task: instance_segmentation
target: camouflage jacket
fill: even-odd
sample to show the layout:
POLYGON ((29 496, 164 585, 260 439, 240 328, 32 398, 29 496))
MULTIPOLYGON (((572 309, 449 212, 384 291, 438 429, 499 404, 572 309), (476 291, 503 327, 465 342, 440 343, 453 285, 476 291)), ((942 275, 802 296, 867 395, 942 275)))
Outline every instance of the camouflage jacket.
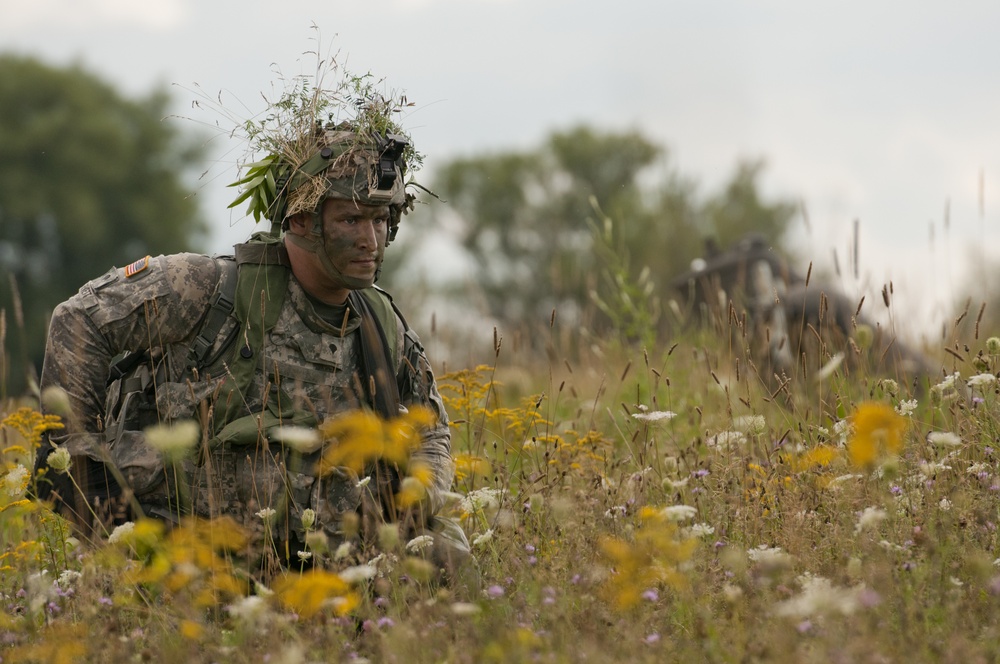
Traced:
MULTIPOLYGON (((104 417, 109 408, 108 372, 111 359, 123 351, 152 351, 166 380, 157 386, 156 416, 167 419, 193 417, 202 403, 219 404, 222 400, 243 399, 243 414, 263 412, 277 389, 293 401, 296 411, 311 415, 315 422, 362 406, 357 377, 360 359, 358 314, 352 311, 343 326, 334 326, 318 315, 302 287, 290 276, 276 324, 265 339, 266 371, 258 371, 245 395, 224 394, 221 378, 190 373, 190 348, 209 309, 220 273, 219 259, 193 253, 154 257, 124 269, 114 269, 83 286, 77 294, 56 308, 51 321, 40 387, 59 386, 67 392, 74 416, 61 436, 51 436, 53 443, 65 444, 73 455, 101 459, 100 446, 109 442, 104 435, 104 417)), ((321 481, 300 464, 288 464, 280 445, 228 443, 213 451, 209 460, 186 463, 195 493, 192 497, 195 511, 205 516, 226 513, 244 517, 267 507, 275 508, 289 494, 293 504, 289 514, 293 528, 301 530, 297 517, 307 505, 317 511, 320 520, 332 521, 358 504, 357 478, 338 473, 321 481)), ((454 476, 447 416, 426 357, 416 335, 398 320, 396 339, 396 381, 402 406, 424 405, 437 414, 437 424, 426 431, 415 457, 433 469, 433 481, 426 506, 431 514, 441 507, 442 493, 448 490, 454 476)), ((116 441, 109 453, 137 496, 155 505, 163 496, 165 483, 160 456, 137 431, 132 437, 116 441)), ((219 336, 219 345, 237 323, 231 319, 219 336)))

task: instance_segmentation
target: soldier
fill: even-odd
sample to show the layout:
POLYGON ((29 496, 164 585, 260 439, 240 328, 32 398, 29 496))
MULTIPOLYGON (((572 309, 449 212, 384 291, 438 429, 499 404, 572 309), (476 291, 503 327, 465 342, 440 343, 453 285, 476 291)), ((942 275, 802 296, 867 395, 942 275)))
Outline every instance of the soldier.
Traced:
POLYGON ((235 256, 213 257, 191 254, 146 257, 88 283, 53 312, 40 384, 43 394, 60 387, 70 399, 66 431, 51 435, 38 454, 37 470, 45 470, 52 450, 64 448, 74 457, 71 477, 45 471, 38 492, 82 526, 106 525, 144 514, 175 520, 185 512, 204 517, 230 515, 250 529, 271 528, 277 540, 300 542, 308 529, 320 529, 335 540, 349 538, 357 529, 369 539, 378 522, 401 522, 407 536, 432 534, 431 559, 452 574, 470 560, 468 543, 457 522, 437 516, 454 476, 447 416, 423 347, 384 291, 373 287, 387 246, 414 197, 404 191, 406 137, 341 125, 317 125, 301 162, 279 154, 262 167, 274 193, 265 206, 273 230, 236 247, 235 256), (383 461, 360 468, 318 468, 323 450, 283 444, 280 436, 294 426, 306 431, 336 416, 360 410, 388 418, 427 408, 433 415, 408 463, 424 469, 423 497, 402 507, 393 503, 401 482, 399 465, 383 461), (202 444, 173 467, 148 439, 149 424, 197 419, 202 444))

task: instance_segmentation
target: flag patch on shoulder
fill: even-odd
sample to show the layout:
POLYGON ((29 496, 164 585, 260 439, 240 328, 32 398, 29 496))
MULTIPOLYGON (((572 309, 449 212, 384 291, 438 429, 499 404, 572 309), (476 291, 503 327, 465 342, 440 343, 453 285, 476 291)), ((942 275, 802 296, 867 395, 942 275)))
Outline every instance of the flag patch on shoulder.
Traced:
POLYGON ((126 278, 130 278, 140 273, 148 267, 150 259, 150 255, 148 255, 130 264, 124 268, 125 276, 126 278))

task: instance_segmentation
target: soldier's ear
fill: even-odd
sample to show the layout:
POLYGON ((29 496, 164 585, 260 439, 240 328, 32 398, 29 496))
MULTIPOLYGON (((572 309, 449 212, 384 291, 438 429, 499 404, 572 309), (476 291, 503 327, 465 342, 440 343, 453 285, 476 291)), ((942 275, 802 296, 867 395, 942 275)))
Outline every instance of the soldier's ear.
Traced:
POLYGON ((302 212, 293 215, 288 218, 288 230, 296 235, 306 235, 309 231, 309 227, 310 215, 302 212))

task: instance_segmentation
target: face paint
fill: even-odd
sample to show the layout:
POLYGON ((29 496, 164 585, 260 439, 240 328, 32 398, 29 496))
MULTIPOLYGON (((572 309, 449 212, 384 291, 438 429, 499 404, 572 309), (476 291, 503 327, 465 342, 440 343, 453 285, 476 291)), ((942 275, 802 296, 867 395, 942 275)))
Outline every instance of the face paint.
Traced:
POLYGON ((311 224, 311 232, 305 236, 289 234, 288 238, 291 242, 315 255, 319 265, 326 277, 332 290, 342 289, 355 290, 370 287, 374 282, 383 259, 388 228, 389 211, 388 206, 358 204, 351 200, 331 199, 324 201, 322 222, 317 224, 318 219, 311 224))

